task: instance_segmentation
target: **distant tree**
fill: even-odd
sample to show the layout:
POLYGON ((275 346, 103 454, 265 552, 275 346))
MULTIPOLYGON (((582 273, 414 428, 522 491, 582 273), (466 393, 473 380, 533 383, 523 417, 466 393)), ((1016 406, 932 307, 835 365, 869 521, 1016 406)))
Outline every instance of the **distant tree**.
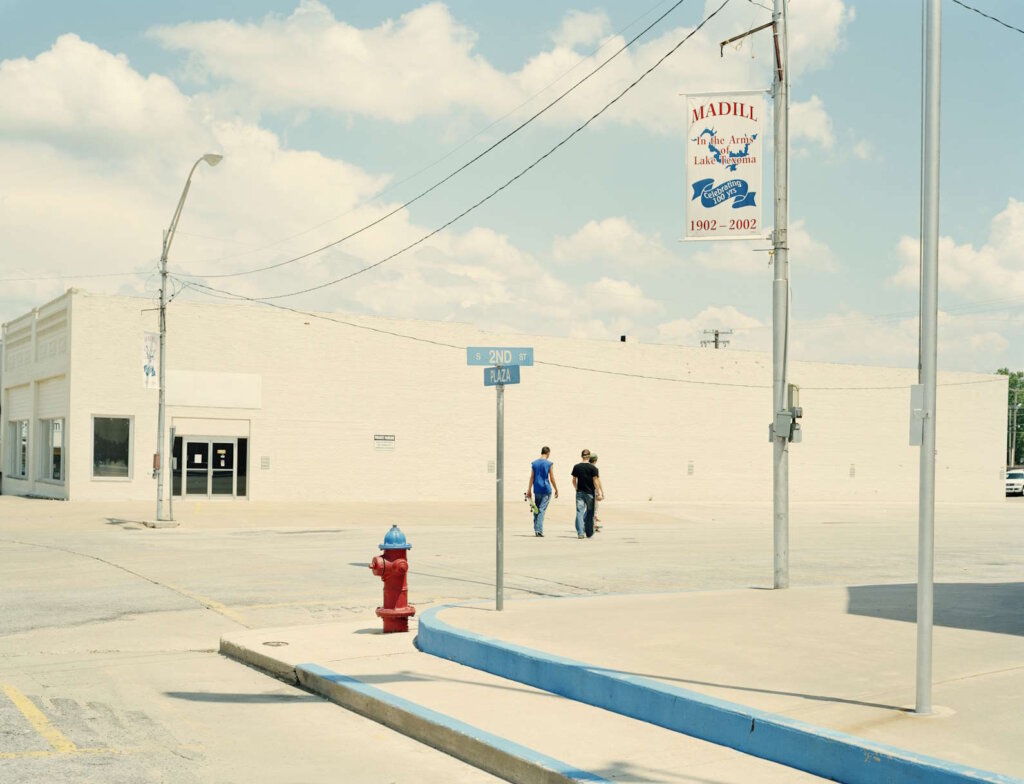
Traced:
POLYGON ((1007 368, 1000 368, 995 372, 1008 377, 1007 426, 1007 461, 1009 465, 1012 452, 1015 456, 1015 463, 1024 462, 1024 371, 1011 371, 1007 368), (1017 411, 1016 424, 1016 433, 1013 432, 1014 426, 1014 408, 1019 402, 1021 409, 1017 411), (1016 448, 1015 453, 1011 448, 1012 440, 1016 436, 1016 448))

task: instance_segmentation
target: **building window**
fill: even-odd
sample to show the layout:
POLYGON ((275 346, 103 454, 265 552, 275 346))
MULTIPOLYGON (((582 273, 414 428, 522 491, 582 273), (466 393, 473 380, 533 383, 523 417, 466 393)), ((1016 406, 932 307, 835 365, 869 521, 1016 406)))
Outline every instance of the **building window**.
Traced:
POLYGON ((120 478, 127 479, 131 477, 132 454, 132 419, 128 417, 107 417, 93 416, 93 478, 120 478))
POLYGON ((64 419, 45 419, 40 421, 40 445, 42 443, 40 479, 60 482, 64 481, 64 419))
POLYGON ((11 478, 27 478, 28 452, 29 420, 18 420, 9 422, 10 458, 11 478))

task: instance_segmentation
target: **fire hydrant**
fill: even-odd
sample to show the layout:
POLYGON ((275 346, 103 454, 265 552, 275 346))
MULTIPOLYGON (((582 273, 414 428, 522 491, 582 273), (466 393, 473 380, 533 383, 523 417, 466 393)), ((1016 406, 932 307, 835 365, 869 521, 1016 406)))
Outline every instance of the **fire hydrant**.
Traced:
POLYGON ((408 589, 406 575, 409 567, 405 552, 412 548, 397 525, 393 525, 384 538, 384 542, 378 546, 383 551, 383 555, 374 557, 369 565, 373 573, 381 578, 384 584, 383 593, 383 606, 376 609, 376 615, 383 620, 383 633, 408 632, 408 618, 415 614, 415 607, 408 605, 408 589))

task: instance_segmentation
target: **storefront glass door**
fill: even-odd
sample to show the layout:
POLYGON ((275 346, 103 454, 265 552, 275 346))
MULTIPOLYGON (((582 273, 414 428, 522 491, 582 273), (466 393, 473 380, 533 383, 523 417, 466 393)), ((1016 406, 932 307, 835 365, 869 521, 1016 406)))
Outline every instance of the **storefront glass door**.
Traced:
POLYGON ((196 495, 209 496, 210 443, 205 441, 185 441, 185 470, 186 474, 185 495, 196 495))
POLYGON ((248 493, 248 438, 242 438, 187 436, 176 436, 172 448, 172 492, 175 496, 198 497, 230 497, 245 498, 248 493))
POLYGON ((235 441, 212 442, 212 460, 210 490, 211 495, 225 495, 234 496, 235 456, 235 441))

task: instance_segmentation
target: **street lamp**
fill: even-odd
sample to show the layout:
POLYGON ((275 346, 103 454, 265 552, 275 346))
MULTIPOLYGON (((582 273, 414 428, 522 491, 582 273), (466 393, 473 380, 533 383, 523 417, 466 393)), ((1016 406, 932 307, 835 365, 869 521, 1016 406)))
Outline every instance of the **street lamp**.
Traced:
POLYGON ((192 177, 200 162, 204 162, 211 166, 216 166, 223 158, 221 154, 211 153, 204 155, 195 162, 190 171, 168 229, 164 230, 160 269, 161 277, 159 323, 160 330, 159 347, 159 387, 157 452, 153 470, 157 479, 157 521, 166 520, 163 513, 164 463, 165 448, 164 443, 166 372, 165 352, 166 348, 167 265, 168 254, 190 186, 192 177))

